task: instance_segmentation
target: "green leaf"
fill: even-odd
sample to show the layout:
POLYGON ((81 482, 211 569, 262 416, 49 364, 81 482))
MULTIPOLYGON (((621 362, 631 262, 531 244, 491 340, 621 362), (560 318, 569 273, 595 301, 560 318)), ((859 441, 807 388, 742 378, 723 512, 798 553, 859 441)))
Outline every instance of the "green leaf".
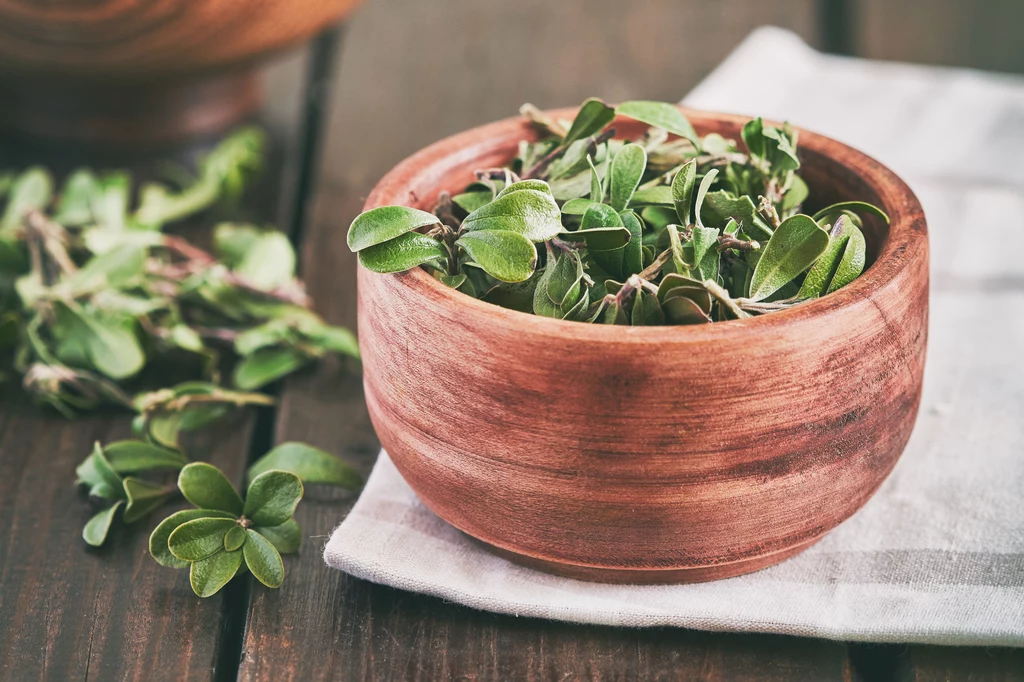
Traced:
POLYGON ((546 265, 544 270, 538 280, 534 291, 532 309, 534 314, 554 318, 560 318, 563 314, 559 306, 552 301, 548 294, 548 285, 555 271, 555 260, 551 251, 549 251, 546 265))
POLYGON ((866 243, 862 232, 855 225, 851 225, 849 238, 845 246, 838 266, 825 293, 832 293, 857 278, 864 270, 866 263, 866 243))
POLYGON ((278 526, 270 527, 256 527, 252 529, 261 535, 271 542, 278 551, 283 554, 290 554, 298 551, 301 544, 301 532, 298 524, 294 519, 290 519, 286 522, 278 526))
POLYGON ((247 282, 262 290, 270 291, 291 282, 295 275, 296 257, 292 244, 284 234, 275 230, 261 231, 241 260, 231 268, 247 282))
POLYGON ((91 212, 95 220, 99 225, 114 230, 123 230, 127 223, 130 188, 130 178, 128 174, 123 172, 106 173, 99 181, 99 185, 91 195, 91 212))
POLYGON ((63 283, 72 293, 84 293, 108 287, 122 287, 134 280, 139 280, 143 275, 147 257, 147 250, 141 246, 133 244, 123 244, 108 251, 93 257, 79 270, 65 279, 63 283))
POLYGON ((676 325, 702 324, 711 322, 710 318, 695 301, 685 296, 677 295, 666 299, 661 305, 666 319, 669 324, 676 325))
POLYGON ((747 195, 735 196, 724 190, 710 192, 706 194, 701 214, 702 222, 721 225, 730 220, 735 220, 739 225, 741 230, 751 238, 761 241, 767 241, 772 236, 772 230, 758 214, 755 205, 747 195))
POLYGON ((759 117, 746 122, 742 130, 741 136, 750 154, 755 157, 764 158, 765 154, 765 143, 763 135, 763 119, 759 117))
POLYGON ((245 542, 247 536, 246 529, 236 524, 234 527, 230 528, 224 536, 224 550, 230 552, 240 549, 245 542))
POLYGON ((403 206, 384 206, 369 210, 357 216, 350 226, 347 238, 347 243, 351 251, 357 252, 369 247, 388 241, 419 228, 440 223, 438 218, 430 213, 403 206))
POLYGON ((609 205, 615 210, 621 212, 625 209, 638 186, 646 169, 647 157, 645 149, 637 144, 630 143, 625 145, 612 159, 609 198, 609 205))
POLYGON ((99 192, 99 181, 93 172, 87 169, 79 169, 71 174, 64 183, 60 193, 60 197, 54 219, 58 223, 67 227, 80 227, 88 224, 93 221, 92 208, 93 195, 99 192))
POLYGON ((658 294, 659 300, 663 302, 671 296, 681 295, 691 299, 706 313, 711 310, 711 296, 701 281, 676 273, 669 273, 663 277, 659 285, 658 294))
POLYGON ((698 189, 695 202, 694 210, 696 226, 703 227, 701 216, 702 206, 709 189, 715 180, 718 174, 718 169, 710 169, 703 178, 698 189))
MULTIPOLYGON (((589 312, 588 307, 590 303, 590 298, 589 291, 586 287, 582 288, 577 302, 562 315, 562 319, 566 320, 581 321, 585 321, 589 316, 589 312)), ((565 309, 565 304, 561 308, 565 309)))
POLYGON ((126 477, 123 482, 124 491, 128 501, 123 518, 126 523, 132 523, 146 516, 171 498, 174 493, 167 490, 165 486, 158 485, 145 480, 133 477, 126 477))
POLYGON ((242 359, 235 368, 233 379, 235 386, 243 390, 255 390, 287 375, 299 369, 309 363, 310 359, 300 352, 290 348, 271 348, 261 350, 242 359))
POLYGON ((187 465, 181 470, 178 480, 179 489, 188 501, 199 508, 223 511, 237 516, 241 514, 243 510, 242 500, 232 485, 220 470, 212 465, 202 462, 196 462, 187 465))
POLYGON ((784 220, 769 240, 753 272, 750 288, 750 299, 763 300, 797 277, 814 263, 827 247, 829 240, 828 234, 818 226, 811 217, 802 214, 798 214, 784 220))
MULTIPOLYGON (((519 232, 507 230, 479 230, 464 234, 455 243, 467 252, 473 260, 495 279, 506 282, 517 282, 524 281, 532 275, 536 266, 537 254, 534 244, 525 236, 519 232)), ((524 194, 532 190, 524 190, 509 196, 524 194)))
POLYGON ((673 201, 675 206, 677 215, 681 223, 685 227, 692 224, 692 208, 693 193, 696 182, 696 160, 691 160, 680 168, 674 177, 671 187, 673 201))
POLYGON ((237 522, 233 519, 206 517, 185 522, 170 533, 168 540, 168 547, 172 555, 179 559, 186 561, 199 561, 223 550, 225 534, 232 528, 237 527, 237 522))
POLYGON ((641 288, 637 288, 631 316, 631 324, 634 326, 652 326, 665 324, 665 316, 656 297, 646 292, 641 288))
POLYGON ((638 216, 632 211, 622 211, 619 216, 623 224, 630 233, 630 239, 623 249, 623 275, 639 274, 643 270, 642 231, 643 227, 638 216))
POLYGON ((809 188, 799 175, 793 174, 790 186, 786 192, 782 200, 780 209, 784 214, 788 212, 796 209, 806 200, 809 195, 809 188))
POLYGON ((7 204, 0 222, 0 232, 5 232, 17 228, 20 224, 26 213, 32 210, 45 208, 51 199, 53 185, 51 177, 48 171, 41 167, 33 167, 26 170, 17 176, 9 190, 7 204))
POLYGON ((303 494, 303 486, 299 477, 292 473, 280 470, 270 470, 257 475, 248 486, 243 512, 244 516, 258 526, 276 526, 284 523, 291 518, 297 505, 303 494))
POLYGON ((334 455, 306 444, 297 442, 287 442, 278 445, 257 460, 247 471, 247 484, 262 473, 274 469, 285 471, 295 474, 305 483, 320 483, 340 486, 354 490, 360 488, 363 482, 361 476, 351 467, 334 455))
POLYGON ((468 213, 473 211, 488 203, 494 199, 494 192, 487 190, 481 190, 477 191, 471 191, 459 194, 452 197, 452 201, 458 206, 468 213))
POLYGON ((502 196, 468 215, 462 223, 463 231, 510 231, 518 233, 534 242, 546 241, 562 231, 561 218, 561 211, 551 194, 532 189, 523 189, 502 196))
POLYGON ((118 500, 111 506, 95 514, 86 524, 83 528, 82 536, 86 543, 95 547, 101 546, 105 540, 117 511, 124 505, 124 500, 118 500))
POLYGON ((861 274, 866 262, 866 244, 863 234, 846 213, 838 218, 830 233, 828 247, 807 273, 797 296, 804 299, 818 297, 834 291, 844 286, 861 274))
POLYGON ((614 210, 611 206, 603 204, 593 204, 585 213, 581 221, 580 229, 577 233, 595 228, 612 227, 624 227, 622 220, 618 212, 614 210))
POLYGON ((562 142, 562 147, 568 147, 571 143, 598 133, 606 127, 614 118, 616 111, 597 98, 590 98, 583 102, 568 132, 562 142))
POLYGON ((506 308, 529 313, 533 312, 533 299, 540 276, 536 271, 527 281, 516 283, 501 283, 493 287, 485 293, 482 300, 506 308))
POLYGON ((577 242, 582 239, 586 244, 589 250, 604 250, 619 249, 625 246, 631 240, 631 234, 628 228, 622 227, 597 227, 593 228, 583 229, 563 234, 563 238, 567 240, 577 242))
POLYGON ((192 563, 190 571, 190 583, 195 594, 203 599, 212 596, 218 592, 236 575, 243 559, 243 551, 237 551, 229 552, 222 549, 213 555, 192 563))
POLYGON ((584 215, 591 206, 600 204, 601 203, 587 198, 575 198, 564 203, 561 209, 562 213, 566 215, 584 215))
POLYGON ((113 470, 121 474, 152 470, 169 469, 178 470, 190 462, 188 458, 180 452, 137 440, 128 440, 111 443, 103 447, 103 451, 113 470))
POLYGON ((766 153, 771 163, 773 176, 800 168, 800 162, 796 152, 795 143, 795 136, 791 139, 788 125, 785 131, 772 127, 763 127, 762 134, 765 144, 766 153))
POLYGON ((604 201, 604 191, 603 180, 601 175, 594 164, 592 156, 588 154, 587 161, 591 174, 591 185, 589 197, 592 201, 600 203, 604 201))
POLYGON ((874 216, 881 219, 887 224, 890 222, 889 216, 880 208, 870 203, 858 201, 849 201, 833 204, 818 211, 812 217, 816 222, 820 222, 825 219, 831 216, 837 216, 844 211, 850 211, 874 216))
MULTIPOLYGON (((602 204, 596 204, 586 211, 581 222, 581 228, 574 234, 583 236, 588 244, 588 254, 593 261, 609 274, 616 278, 623 279, 623 269, 625 253, 625 246, 606 249, 600 249, 596 247, 612 243, 617 243, 622 240, 625 234, 618 231, 602 230, 598 233, 597 228, 624 228, 632 240, 632 233, 623 224, 622 217, 609 206, 602 204)), ((629 242, 628 238, 625 243, 629 242)))
POLYGON ((465 283, 468 277, 464 272, 456 275, 452 275, 442 274, 438 275, 438 279, 447 286, 454 289, 457 289, 465 283))
POLYGON ((167 517, 154 529, 149 539, 149 550, 152 557, 161 565, 173 568, 186 568, 190 562, 177 558, 171 553, 168 546, 169 537, 177 528, 185 523, 199 519, 212 518, 235 520, 235 516, 227 513, 214 510, 198 509, 191 509, 177 512, 167 517))
POLYGON ((665 130, 671 133, 689 140, 699 149, 700 143, 698 136, 690 123, 677 106, 662 102, 637 100, 622 103, 615 109, 615 113, 665 130))
POLYGON ((68 362, 85 361, 111 379, 125 379, 138 373, 144 365, 145 357, 136 336, 134 319, 129 317, 102 319, 95 313, 87 312, 76 303, 59 301, 54 303, 54 312, 58 318, 54 332, 62 342, 57 351, 58 356, 68 362))
POLYGON ((720 255, 717 249, 717 241, 719 234, 719 230, 715 228, 695 227, 693 233, 693 239, 694 259, 699 276, 702 281, 707 280, 717 281, 719 271, 720 255))
POLYGON ((92 452, 76 469, 77 483, 89 486, 89 494, 95 497, 111 500, 124 499, 122 478, 114 469, 106 457, 100 443, 96 441, 92 452))
POLYGON ((561 253, 556 259, 553 271, 547 283, 547 293, 552 302, 564 310, 572 307, 579 299, 582 278, 584 273, 583 266, 578 253, 561 253))
POLYGON ((269 540, 252 529, 247 530, 248 538, 242 549, 247 566, 254 576, 262 583, 268 587, 273 588, 279 587, 284 577, 284 566, 279 552, 269 540))
POLYGON ((358 252, 359 260, 362 265, 373 272, 382 273, 403 272, 424 264, 437 264, 445 260, 448 254, 443 244, 435 238, 415 232, 409 232, 393 239, 366 248, 358 252))
POLYGON ((630 208, 636 208, 648 206, 661 206, 670 208, 674 206, 674 196, 672 187, 667 185, 659 185, 657 186, 641 189, 634 193, 630 200, 629 205, 630 208))
POLYGON ((510 193, 528 189, 550 194, 551 190, 549 185, 546 181, 538 179, 526 179, 509 184, 499 191, 495 198, 500 198, 510 193))

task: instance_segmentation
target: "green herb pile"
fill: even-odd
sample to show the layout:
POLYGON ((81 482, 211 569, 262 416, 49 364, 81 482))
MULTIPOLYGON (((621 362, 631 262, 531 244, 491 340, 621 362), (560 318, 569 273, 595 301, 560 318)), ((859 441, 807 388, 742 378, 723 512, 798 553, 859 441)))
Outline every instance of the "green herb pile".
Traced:
POLYGON ((560 319, 622 325, 699 324, 769 313, 833 292, 858 277, 866 265, 867 251, 861 215, 889 219, 879 208, 856 200, 835 204, 808 216, 800 211, 810 192, 798 173, 797 132, 787 125, 776 129, 755 118, 742 128, 742 146, 715 133, 700 138, 677 106, 657 102, 631 101, 614 108, 597 99, 588 99, 571 122, 555 121, 528 104, 521 110, 543 133, 539 142, 522 141, 510 168, 478 169, 475 181, 455 197, 443 192, 431 213, 403 206, 382 206, 359 215, 349 228, 348 245, 367 269, 381 273, 401 272, 422 265, 444 283, 474 297, 512 309, 560 319), (637 140, 616 140, 611 125, 617 114, 652 126, 637 140))
POLYGON ((222 223, 213 228, 211 252, 164 228, 237 196, 262 159, 263 133, 249 127, 229 136, 201 161, 196 177, 179 176, 174 184, 153 182, 134 188, 128 172, 73 171, 57 190, 51 173, 40 167, 0 176, 0 379, 19 380, 28 394, 68 416, 109 404, 135 411, 134 428, 140 439, 97 445, 76 470, 78 484, 85 487, 98 510, 83 528, 83 539, 93 547, 103 544, 118 517, 130 526, 181 494, 197 508, 170 515, 152 534, 149 551, 160 564, 190 570, 192 588, 202 597, 213 595, 234 576, 248 570, 264 584, 277 588, 284 576, 281 554, 298 551, 301 531, 291 516, 307 482, 358 488, 361 477, 334 456, 300 443, 281 444, 252 466, 244 502, 219 469, 204 463, 189 463, 180 436, 217 421, 239 406, 274 404, 272 397, 254 391, 331 353, 359 358, 356 338, 346 329, 329 325, 310 310, 310 301, 295 274, 296 254, 284 233, 247 224, 222 223), (160 376, 185 374, 193 366, 196 380, 154 389, 160 376), (177 486, 165 478, 178 471, 177 486))
POLYGON ((295 252, 285 235, 275 230, 225 222, 215 227, 211 253, 161 228, 204 210, 223 198, 239 195, 246 175, 257 168, 261 158, 262 132, 245 128, 226 139, 201 162, 199 175, 173 187, 158 183, 144 184, 136 193, 126 172, 98 173, 83 169, 71 174, 57 193, 50 173, 39 167, 0 177, 0 199, 7 198, 0 222, 0 352, 5 354, 6 380, 19 375, 29 393, 66 414, 113 402, 135 409, 156 399, 132 400, 127 387, 151 360, 192 354, 204 368, 205 377, 218 384, 221 357, 238 355, 231 383, 240 390, 254 390, 332 352, 358 357, 357 341, 348 330, 327 325, 309 309, 309 300, 295 274, 295 252))

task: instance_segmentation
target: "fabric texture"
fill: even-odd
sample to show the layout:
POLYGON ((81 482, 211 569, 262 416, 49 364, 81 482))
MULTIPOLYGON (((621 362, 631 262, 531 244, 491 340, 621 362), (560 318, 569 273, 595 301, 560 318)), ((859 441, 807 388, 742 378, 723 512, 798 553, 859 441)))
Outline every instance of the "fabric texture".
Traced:
POLYGON ((931 325, 923 401, 914 434, 898 466, 864 508, 806 552, 775 567, 728 580, 692 585, 658 586, 605 585, 550 576, 498 558, 438 518, 422 504, 383 452, 358 503, 329 539, 324 558, 329 565, 368 580, 496 612, 571 621, 624 626, 677 626, 719 631, 756 631, 861 641, 1024 646, 1024 369, 1021 364, 1024 330, 1024 198, 1024 79, 967 71, 875 62, 821 55, 784 30, 758 29, 683 101, 696 108, 761 115, 829 135, 875 156, 906 178, 926 207, 932 250, 931 325), (762 85, 765 66, 770 65, 772 88, 762 85))

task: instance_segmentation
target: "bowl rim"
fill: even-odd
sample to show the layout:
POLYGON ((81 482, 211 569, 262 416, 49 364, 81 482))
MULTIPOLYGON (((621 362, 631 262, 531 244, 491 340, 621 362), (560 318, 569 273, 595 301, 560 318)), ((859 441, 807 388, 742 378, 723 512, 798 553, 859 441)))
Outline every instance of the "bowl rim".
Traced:
MULTIPOLYGON (((890 219, 888 234, 872 264, 857 279, 835 292, 784 310, 762 315, 698 325, 629 326, 585 323, 546 317, 506 308, 469 296, 445 285, 420 267, 401 273, 386 274, 372 273, 356 261, 360 275, 390 277, 448 307, 460 307, 463 315, 474 313, 490 318, 491 323, 503 323, 521 328, 527 323, 530 334, 561 337, 571 336, 580 341, 648 343, 719 340, 722 335, 759 334, 837 314, 859 303, 879 307, 873 298, 881 290, 899 284, 900 275, 911 262, 928 254, 927 226, 921 204, 909 186, 894 172, 872 157, 832 138, 795 126, 799 133, 800 148, 809 149, 852 171, 868 184, 883 201, 883 207, 890 219)), ((521 130, 520 140, 530 136, 530 124, 521 116, 513 116, 454 134, 424 148, 401 161, 382 177, 367 197, 362 211, 384 205, 412 203, 408 186, 413 179, 435 167, 442 170, 479 156, 490 141, 521 130)), ((698 110, 677 105, 698 131, 704 123, 719 122, 741 126, 753 117, 742 115, 698 110)), ((556 118, 573 118, 578 107, 545 110, 546 115, 556 118)), ((777 126, 782 124, 766 119, 766 123, 777 126)))

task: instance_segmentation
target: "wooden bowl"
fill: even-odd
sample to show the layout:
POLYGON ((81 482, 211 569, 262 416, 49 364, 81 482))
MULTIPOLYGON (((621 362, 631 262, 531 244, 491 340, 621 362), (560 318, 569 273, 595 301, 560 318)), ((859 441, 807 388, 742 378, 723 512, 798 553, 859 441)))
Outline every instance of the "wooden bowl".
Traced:
MULTIPOLYGON (((885 207, 893 222, 865 221, 870 266, 857 281, 823 298, 766 316, 699 326, 623 327, 560 321, 500 308, 451 290, 421 270, 383 276, 359 268, 359 329, 366 398, 375 429, 398 469, 427 506, 452 525, 513 560, 554 573, 587 580, 633 583, 697 582, 734 576, 769 566, 802 551, 860 508, 887 477, 910 436, 919 406, 926 347, 929 279, 927 230, 921 206, 906 184, 876 160, 824 136, 800 131, 802 171, 818 204, 857 198, 885 207)), ((429 208, 440 190, 458 191, 470 181, 472 170, 509 162, 519 140, 534 134, 518 117, 480 127, 436 143, 400 163, 373 189, 365 208, 393 203, 429 208)), ((685 111, 700 134, 715 132, 738 140, 745 117, 685 111)), ((615 123, 620 136, 636 137, 644 126, 623 119, 615 123)), ((571 119, 572 109, 553 112, 571 119)))
POLYGON ((4 107, 0 107, 0 126, 39 137, 88 141, 110 144, 175 138, 218 130, 255 110, 261 102, 261 90, 251 66, 270 53, 306 40, 340 19, 359 4, 360 0, 53 0, 42 1, 0 0, 0 83, 6 95, 4 107))

